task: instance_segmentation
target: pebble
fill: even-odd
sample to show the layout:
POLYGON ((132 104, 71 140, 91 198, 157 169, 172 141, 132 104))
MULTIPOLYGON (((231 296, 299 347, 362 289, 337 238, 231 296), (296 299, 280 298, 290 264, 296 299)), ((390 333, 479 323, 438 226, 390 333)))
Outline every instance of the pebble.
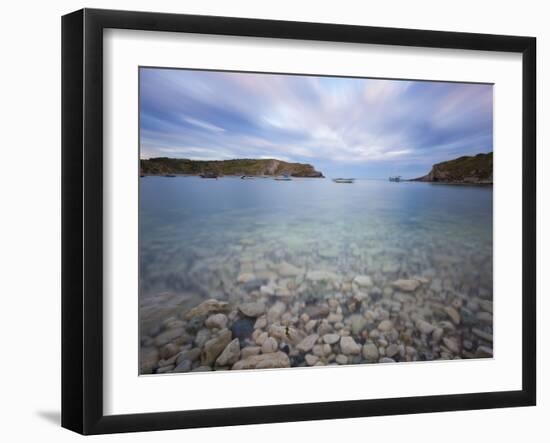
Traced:
POLYGON ((213 366, 212 365, 220 354, 230 342, 232 337, 231 331, 227 329, 221 330, 218 336, 207 341, 201 354, 201 365, 213 366))
POLYGON ((399 351, 399 346, 396 344, 391 344, 386 348, 385 352, 388 357, 394 357, 399 351))
POLYGON ((366 326, 368 322, 364 316, 359 314, 354 314, 350 316, 351 331, 353 335, 359 335, 361 332, 366 326))
POLYGON ((483 310, 492 314, 493 312, 493 302, 488 300, 480 299, 478 299, 478 302, 482 310, 483 310))
POLYGON ((259 354, 261 350, 261 346, 248 346, 243 348, 242 348, 240 352, 241 354, 241 358, 244 359, 248 358, 250 356, 259 354))
POLYGON ((439 343, 443 335, 444 331, 442 328, 438 327, 433 330, 432 337, 434 343, 439 343))
POLYGON ((327 271, 318 270, 316 271, 311 271, 307 272, 306 277, 306 279, 317 282, 318 281, 338 281, 340 280, 340 276, 334 273, 327 271))
POLYGON ((342 337, 340 340, 340 348, 342 353, 346 355, 355 354, 359 354, 361 351, 361 345, 357 344, 353 338, 348 336, 346 337, 342 337))
POLYGON ((234 322, 231 327, 231 331, 234 338, 239 338, 241 344, 244 344, 246 340, 251 336, 254 330, 254 320, 249 318, 243 318, 234 322))
POLYGON ((315 319, 323 317, 325 317, 330 314, 329 313, 330 311, 328 306, 324 305, 308 305, 305 310, 306 314, 308 314, 311 319, 315 319))
POLYGON ((489 347, 485 346, 479 346, 476 351, 476 357, 481 358, 492 358, 493 356, 493 349, 489 347))
POLYGON ((434 327, 433 325, 424 320, 419 319, 416 323, 416 326, 418 330, 422 333, 427 335, 433 332, 435 328, 434 327))
POLYGON ((393 324, 392 321, 388 320, 382 320, 378 325, 377 329, 382 332, 386 332, 391 330, 393 328, 393 324))
POLYGON ((157 374, 161 374, 171 372, 174 370, 175 366, 173 365, 168 365, 170 366, 159 367, 156 371, 157 374))
POLYGON ((257 319, 254 325, 254 329, 264 329, 267 325, 267 320, 266 316, 262 316, 258 318, 257 319))
POLYGON ((196 317, 204 316, 210 313, 223 311, 224 312, 229 309, 229 304, 226 302, 222 302, 215 299, 210 299, 200 304, 192 309, 187 313, 185 313, 183 317, 186 321, 196 317))
POLYGON ((342 354, 338 354, 335 359, 336 362, 341 365, 344 365, 348 363, 348 358, 347 356, 342 354))
POLYGON ((233 339, 225 348, 216 360, 216 366, 228 366, 232 365, 238 361, 240 356, 240 343, 238 338, 233 339))
POLYGON ((251 302, 247 303, 240 304, 238 308, 245 316, 252 317, 256 318, 264 314, 266 309, 265 303, 260 302, 251 302))
POLYGON ((354 278, 353 282, 359 286, 364 287, 369 287, 373 286, 373 282, 371 277, 366 275, 359 275, 354 278))
POLYGON ((421 284, 417 279, 399 279, 391 283, 393 287, 400 290, 404 292, 412 292, 416 291, 421 284))
POLYGON ((264 354, 271 353, 277 351, 278 347, 278 344, 276 339, 272 337, 268 337, 263 343, 261 347, 262 353, 264 354))
POLYGON ((330 313, 328 317, 327 316, 327 321, 330 323, 335 323, 342 322, 343 318, 343 316, 342 314, 330 313))
POLYGON ((493 317, 491 313, 485 312, 478 312, 476 315, 476 319, 481 322, 483 323, 492 324, 493 322, 493 317))
POLYGON ((311 334, 303 339, 296 347, 299 350, 304 352, 308 352, 313 348, 319 337, 319 335, 315 334, 311 334))
POLYGON ((379 357, 379 353, 378 349, 376 345, 372 343, 368 343, 363 346, 362 350, 362 354, 364 358, 368 361, 373 362, 377 361, 379 357))
POLYGON ((256 344, 262 346, 266 342, 269 337, 268 338, 268 333, 264 331, 258 336, 256 340, 256 344))
POLYGON ((157 348, 152 347, 148 348, 141 348, 140 350, 141 374, 150 374, 157 366, 159 359, 159 353, 157 348))
POLYGON ((183 328, 172 328, 174 329, 169 329, 161 333, 155 337, 154 342, 157 347, 161 347, 170 342, 183 335, 185 332, 183 328))
POLYGON ((451 338, 443 337, 443 342, 446 347, 452 352, 456 354, 459 353, 459 348, 458 344, 455 339, 451 338))
POLYGON ((277 271, 280 276, 285 277, 294 277, 299 275, 305 272, 301 269, 287 262, 283 262, 279 264, 277 271))
POLYGON ((288 355, 283 352, 279 351, 274 353, 253 355, 238 361, 232 367, 233 370, 251 369, 279 368, 290 367, 290 361, 288 355))
POLYGON ((176 362, 178 365, 181 361, 186 360, 193 362, 199 359, 201 352, 202 351, 198 348, 193 348, 191 349, 186 351, 182 351, 177 357, 176 362))
POLYGON ((493 335, 485 332, 477 328, 472 328, 472 333, 478 337, 484 340, 489 342, 493 342, 493 335))
POLYGON ((450 306, 448 306, 444 308, 445 313, 448 315, 451 320, 455 325, 459 325, 461 320, 461 319, 460 315, 456 309, 450 306))
POLYGON ((325 357, 329 355, 330 355, 331 351, 332 351, 330 345, 326 344, 318 344, 314 345, 312 350, 313 354, 319 357, 325 357))
POLYGON ((175 355, 179 352, 179 347, 174 344, 170 343, 169 343, 162 347, 160 354, 161 358, 165 359, 169 359, 171 357, 175 355))
POLYGON ((246 283, 250 281, 252 281, 256 279, 256 276, 252 273, 251 273, 245 272, 247 273, 242 273, 237 276, 237 282, 240 283, 246 283))
POLYGON ((209 328, 214 328, 223 329, 227 326, 228 320, 227 316, 225 314, 219 313, 217 314, 211 315, 211 316, 207 318, 205 322, 205 326, 209 328))
POLYGON ((192 366, 192 362, 189 360, 181 360, 173 370, 173 372, 179 373, 182 372, 187 372, 191 371, 192 366))
POLYGON ((315 355, 310 354, 306 354, 305 359, 306 363, 310 366, 313 366, 319 361, 319 357, 315 355))
POLYGON ((340 336, 337 334, 326 334, 324 335, 323 336, 323 341, 328 344, 331 345, 336 343, 340 340, 340 336))
POLYGON ((283 313, 284 313, 286 309, 286 305, 283 303, 279 301, 277 301, 274 305, 270 307, 267 313, 267 322, 269 323, 273 323, 280 318, 283 313))

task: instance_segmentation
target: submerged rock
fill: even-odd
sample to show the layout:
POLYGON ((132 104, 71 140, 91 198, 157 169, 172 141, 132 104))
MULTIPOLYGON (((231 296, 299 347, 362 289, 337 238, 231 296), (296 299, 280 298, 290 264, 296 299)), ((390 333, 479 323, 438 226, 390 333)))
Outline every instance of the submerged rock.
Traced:
POLYGON ((319 335, 315 334, 311 334, 303 339, 303 340, 295 347, 301 351, 306 352, 310 351, 313 347, 317 341, 319 337, 319 335))
POLYGON ((201 354, 201 365, 211 366, 215 362, 217 358, 229 343, 231 340, 232 335, 231 330, 225 329, 220 332, 218 336, 209 340, 205 343, 204 348, 201 354))
POLYGON ((207 318, 205 322, 205 326, 209 328, 213 328, 224 329, 227 325, 228 319, 226 315, 224 314, 219 313, 217 314, 211 315, 211 316, 207 318))
POLYGON ((143 374, 151 374, 158 364, 159 358, 160 357, 157 348, 152 347, 148 348, 143 348, 140 350, 141 372, 143 374))
POLYGON ((235 321, 231 326, 231 330, 233 337, 238 338, 241 344, 244 344, 245 340, 249 338, 252 334, 254 330, 254 320, 250 318, 246 317, 235 321))
POLYGON ((279 275, 283 277, 294 277, 304 273, 305 272, 301 269, 287 262, 284 262, 280 263, 277 269, 279 275))
POLYGON ((414 279, 399 279, 392 283, 393 287, 400 290, 404 292, 412 292, 416 291, 421 284, 418 280, 414 279))
POLYGON ((255 318, 260 316, 265 313, 266 307, 263 302, 250 302, 239 305, 238 309, 246 316, 255 318))
POLYGON ((448 306, 444 308, 445 313, 446 313, 455 325, 461 324, 460 323, 461 319, 460 315, 456 309, 450 306, 448 306))
POLYGON ((336 343, 340 340, 340 336, 338 334, 330 333, 329 334, 325 334, 323 337, 323 341, 328 344, 331 345, 336 343))
POLYGON ((345 336, 340 339, 340 348, 343 354, 347 355, 354 354, 359 354, 361 351, 361 345, 356 343, 354 339, 349 336, 345 336))
POLYGON ((316 282, 319 281, 324 281, 335 282, 340 281, 340 276, 332 272, 326 271, 318 270, 316 271, 311 271, 307 272, 306 277, 306 279, 316 282))
POLYGON ((377 361, 379 357, 379 353, 378 348, 375 344, 371 343, 368 343, 363 346, 362 350, 362 354, 365 359, 370 362, 375 362, 377 361))
POLYGON ((206 301, 191 309, 188 313, 184 314, 184 319, 189 320, 195 317, 204 316, 211 313, 220 312, 225 312, 229 310, 229 304, 226 302, 219 301, 215 299, 211 299, 206 301))
POLYGON ((327 305, 310 305, 306 307, 305 311, 308 316, 312 319, 316 319, 329 316, 330 311, 327 305))
POLYGON ((359 314, 354 314, 350 316, 351 331, 353 335, 359 335, 363 330, 366 326, 368 322, 364 316, 359 314))
POLYGON ((225 366, 232 365, 238 361, 240 356, 240 347, 239 340, 240 339, 236 338, 230 342, 225 348, 216 360, 216 366, 225 366))
POLYGON ((158 335, 154 340, 155 346, 159 347, 163 346, 168 343, 171 342, 180 337, 184 334, 184 328, 172 328, 174 329, 169 329, 158 335))
POLYGON ((355 277, 353 281, 359 286, 364 287, 369 287, 373 286, 373 282, 371 277, 366 275, 359 275, 355 277))

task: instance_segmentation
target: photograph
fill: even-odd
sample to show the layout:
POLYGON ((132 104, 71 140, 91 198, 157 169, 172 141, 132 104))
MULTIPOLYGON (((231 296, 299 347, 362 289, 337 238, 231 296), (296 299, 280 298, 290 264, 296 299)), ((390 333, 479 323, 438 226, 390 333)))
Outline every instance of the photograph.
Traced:
POLYGON ((174 374, 213 371, 402 363, 430 361, 493 358, 493 84, 381 78, 336 77, 327 75, 221 71, 139 66, 139 374, 174 374))

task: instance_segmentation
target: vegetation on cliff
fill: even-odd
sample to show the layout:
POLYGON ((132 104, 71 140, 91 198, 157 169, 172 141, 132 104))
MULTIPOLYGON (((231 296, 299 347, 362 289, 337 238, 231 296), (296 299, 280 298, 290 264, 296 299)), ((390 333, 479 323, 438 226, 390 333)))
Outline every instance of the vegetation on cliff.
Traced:
POLYGON ((427 175, 411 180, 414 181, 449 183, 480 184, 492 184, 493 180, 493 152, 485 154, 478 154, 474 156, 464 156, 456 159, 435 164, 427 175))
POLYGON ((171 174, 194 175, 207 174, 228 175, 267 176, 289 175, 295 177, 323 177, 322 173, 315 170, 313 166, 309 164, 297 163, 292 163, 274 159, 241 159, 206 161, 160 157, 155 158, 145 159, 140 159, 140 173, 143 175, 158 175, 171 174))

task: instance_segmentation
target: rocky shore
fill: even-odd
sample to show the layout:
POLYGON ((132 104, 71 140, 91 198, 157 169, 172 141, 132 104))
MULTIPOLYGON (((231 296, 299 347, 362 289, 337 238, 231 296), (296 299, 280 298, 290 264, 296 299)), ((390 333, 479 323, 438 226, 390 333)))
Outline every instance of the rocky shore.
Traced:
POLYGON ((411 180, 412 181, 457 184, 478 184, 489 185, 493 183, 493 152, 485 154, 478 154, 475 156, 465 156, 452 160, 433 165, 431 170, 427 175, 411 180))
MULTIPOLYGON (((199 295, 163 293, 141 301, 140 312, 141 325, 140 374, 157 374, 225 370, 234 370, 402 362, 472 358, 489 358, 493 356, 493 314, 492 293, 486 289, 457 283, 457 267, 477 264, 460 264, 451 256, 439 254, 435 258, 439 269, 429 268, 416 274, 394 262, 380 262, 371 273, 343 272, 337 268, 319 267, 290 262, 283 257, 259 257, 254 254, 254 243, 244 238, 235 250, 238 262, 220 277, 222 289, 210 290, 217 297, 207 299, 199 295)), ((337 252, 321 250, 327 262, 337 260, 337 252)))
POLYGON ((184 159, 161 157, 145 159, 140 159, 140 175, 164 175, 168 174, 181 175, 190 175, 213 174, 221 176, 272 176, 289 175, 294 177, 309 178, 324 178, 322 172, 318 171, 310 164, 292 162, 288 162, 276 159, 244 159, 216 160, 208 161, 184 159))

